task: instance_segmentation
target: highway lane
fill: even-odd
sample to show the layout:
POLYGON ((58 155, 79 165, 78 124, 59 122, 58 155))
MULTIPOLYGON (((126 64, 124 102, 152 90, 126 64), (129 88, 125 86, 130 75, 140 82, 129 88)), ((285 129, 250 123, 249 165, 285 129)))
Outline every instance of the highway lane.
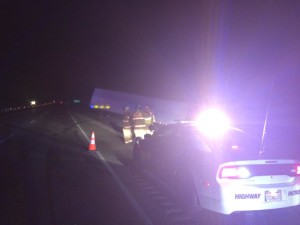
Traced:
MULTIPOLYGON (((122 135, 120 124, 120 118, 114 118, 112 114, 108 117, 97 113, 88 115, 75 112, 70 112, 70 115, 83 132, 86 130, 91 132, 94 131, 96 136, 97 152, 91 152, 91 154, 97 158, 102 158, 109 166, 108 170, 112 170, 117 176, 117 183, 122 182, 119 186, 123 193, 142 219, 145 224, 194 224, 194 222, 189 219, 185 218, 185 215, 180 215, 178 211, 182 212, 182 209, 175 205, 169 207, 169 212, 177 212, 177 217, 174 221, 173 214, 168 215, 166 210, 168 210, 165 206, 161 205, 157 202, 166 197, 166 193, 161 190, 161 188, 156 186, 153 182, 149 182, 145 175, 134 167, 131 160, 132 150, 132 145, 124 145, 122 135), (102 155, 99 157, 99 152, 102 155)), ((168 201, 160 202, 165 204, 171 202, 171 200, 168 201)))
POLYGON ((100 161, 91 155, 87 150, 87 145, 67 111, 62 108, 49 108, 17 115, 9 118, 5 121, 11 123, 11 132, 14 136, 7 139, 1 144, 1 179, 2 189, 1 201, 2 215, 1 224, 120 224, 145 224, 120 190, 113 179, 100 161), (33 119, 37 122, 32 123, 33 119))
POLYGON ((1 138, 0 149, 2 194, 1 195, 1 224, 122 224, 188 225, 220 224, 285 224, 286 216, 299 222, 298 210, 291 211, 282 210, 268 214, 240 215, 234 215, 230 217, 224 217, 205 211, 196 218, 191 218, 180 204, 153 179, 132 164, 131 157, 132 145, 123 145, 119 120, 101 113, 71 107, 59 106, 51 106, 11 115, 2 119, 0 123, 9 124, 5 134, 1 138), (87 150, 89 139, 92 131, 96 133, 97 152, 87 150))
POLYGON ((192 224, 190 220, 187 221, 176 206, 169 207, 167 211, 164 193, 133 168, 130 159, 132 146, 123 144, 120 130, 112 118, 108 118, 104 115, 95 114, 88 111, 56 106, 52 106, 18 113, 2 118, 1 122, 9 125, 7 131, 1 137, 0 151, 1 157, 2 208, 1 219, 6 224, 138 224, 188 224, 192 224), (87 151, 89 137, 93 130, 96 135, 97 152, 87 151), (173 220, 175 212, 179 217, 173 220))

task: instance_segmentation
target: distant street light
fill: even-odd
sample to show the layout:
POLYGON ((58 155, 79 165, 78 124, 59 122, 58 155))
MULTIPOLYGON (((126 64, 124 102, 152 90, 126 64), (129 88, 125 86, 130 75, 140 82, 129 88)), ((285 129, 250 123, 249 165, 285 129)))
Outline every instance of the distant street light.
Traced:
POLYGON ((34 100, 30 102, 30 104, 31 106, 35 106, 36 104, 36 100, 35 102, 34 100))

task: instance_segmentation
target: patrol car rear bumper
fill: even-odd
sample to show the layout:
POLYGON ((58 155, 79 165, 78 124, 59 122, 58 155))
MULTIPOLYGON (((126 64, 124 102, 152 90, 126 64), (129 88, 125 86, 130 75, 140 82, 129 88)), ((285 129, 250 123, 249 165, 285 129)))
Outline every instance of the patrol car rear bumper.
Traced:
POLYGON ((228 185, 224 187, 221 186, 218 195, 216 192, 213 198, 207 196, 202 198, 202 206, 205 208, 219 213, 228 215, 235 212, 252 211, 262 210, 277 209, 300 205, 300 184, 299 184, 287 187, 281 186, 267 188, 256 187, 250 186, 239 186, 235 187, 228 185))

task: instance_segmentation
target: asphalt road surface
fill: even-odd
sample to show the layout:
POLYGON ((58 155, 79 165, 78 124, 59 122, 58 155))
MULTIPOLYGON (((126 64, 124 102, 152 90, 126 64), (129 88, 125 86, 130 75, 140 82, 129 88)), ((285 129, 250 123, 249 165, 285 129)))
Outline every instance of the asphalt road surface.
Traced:
POLYGON ((261 224, 265 225, 274 224, 300 224, 299 209, 274 211, 266 213, 258 213, 251 215, 243 215, 239 214, 226 217, 206 211, 201 212, 198 216, 192 217, 185 210, 168 192, 144 172, 135 167, 131 161, 132 146, 123 144, 121 131, 119 126, 120 122, 116 116, 97 111, 61 105, 62 106, 49 106, 3 115, 0 119, 0 166, 1 192, 0 224, 10 225, 49 225, 111 225, 196 225, 213 224, 217 225, 230 224, 261 224), (92 131, 95 133, 97 151, 89 151, 88 147, 92 131))

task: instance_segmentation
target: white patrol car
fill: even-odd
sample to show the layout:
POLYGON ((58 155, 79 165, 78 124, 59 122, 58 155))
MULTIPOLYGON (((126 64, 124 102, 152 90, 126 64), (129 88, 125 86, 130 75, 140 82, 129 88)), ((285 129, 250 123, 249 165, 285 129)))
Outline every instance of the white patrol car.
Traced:
POLYGON ((228 130, 222 141, 211 140, 201 134, 194 123, 176 123, 174 124, 162 125, 154 131, 152 136, 146 135, 144 139, 136 139, 133 148, 133 158, 143 170, 159 182, 184 205, 191 210, 197 208, 203 208, 223 214, 230 214, 235 212, 259 210, 276 209, 300 205, 300 162, 292 159, 263 159, 258 156, 258 146, 251 144, 254 142, 242 132, 234 129, 228 130))

